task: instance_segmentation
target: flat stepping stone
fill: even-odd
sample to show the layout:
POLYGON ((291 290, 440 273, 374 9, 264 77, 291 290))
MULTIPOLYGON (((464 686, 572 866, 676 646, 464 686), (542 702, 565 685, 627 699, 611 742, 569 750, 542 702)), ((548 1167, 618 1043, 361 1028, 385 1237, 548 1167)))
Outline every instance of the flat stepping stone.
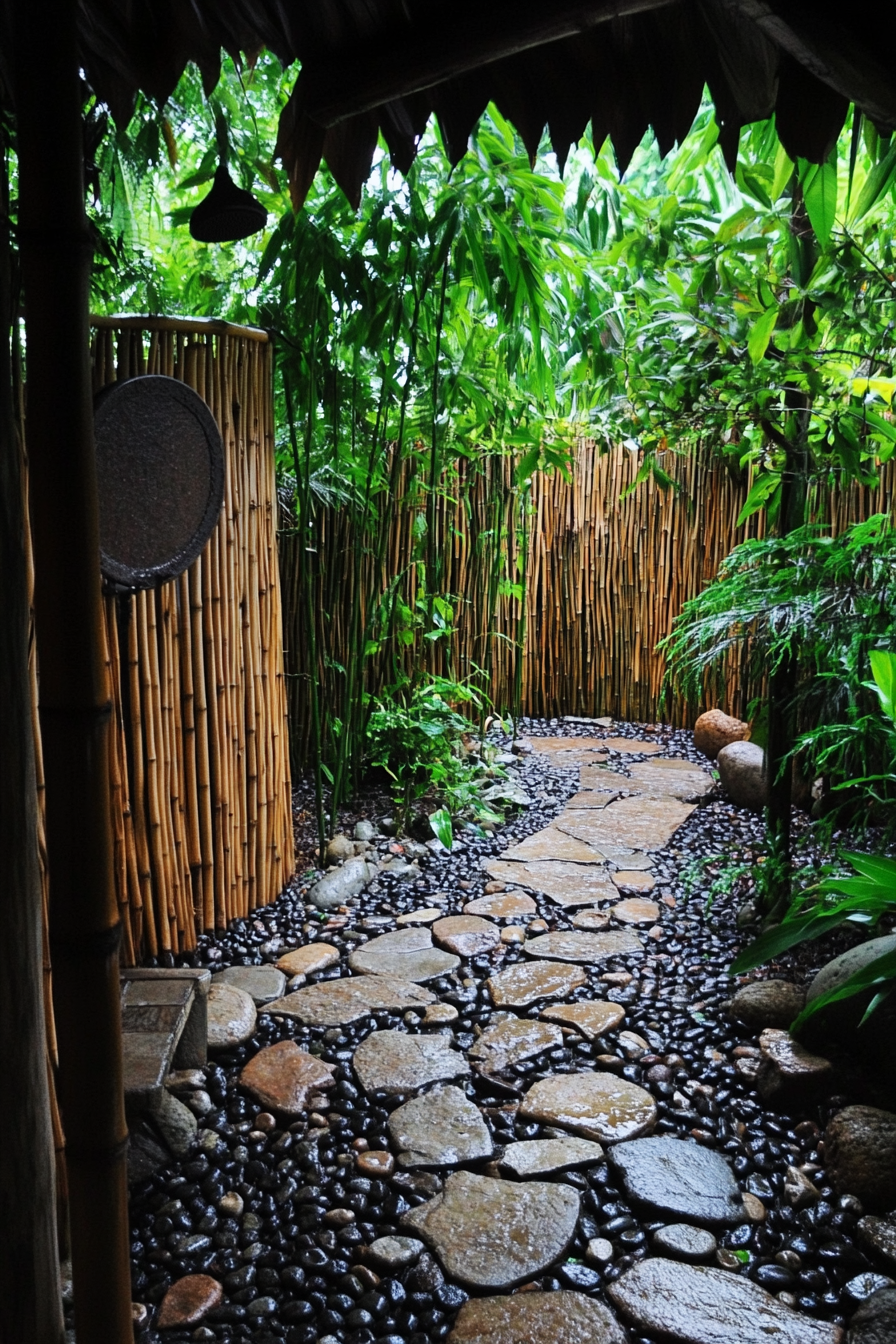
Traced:
POLYGON ((643 740, 616 737, 603 739, 602 744, 605 749, 625 754, 656 755, 664 749, 661 743, 643 740))
POLYGON ((585 1039, 590 1041, 617 1029, 625 1019, 624 1009, 619 1004, 598 1000, 585 1000, 573 1004, 563 1005, 553 1005, 542 1010, 540 1015, 543 1019, 575 1028, 585 1039))
POLYGON ((255 1031, 257 1016, 255 1003, 249 994, 235 986, 221 983, 211 985, 208 995, 207 1007, 208 1019, 208 1049, 213 1052, 230 1049, 242 1044, 250 1038, 255 1031))
POLYGON ((570 863, 603 863, 604 855, 590 844, 555 826, 549 826, 504 851, 503 860, 519 861, 558 860, 570 863))
POLYGON ((527 955, 561 961, 568 961, 583 964, 598 964, 609 959, 643 951, 643 941, 629 930, 615 930, 604 933, 592 933, 576 930, 550 932, 527 941, 523 949, 527 955))
POLYGON ((512 1144, 505 1149, 500 1161, 501 1167, 521 1179, 595 1165, 603 1161, 604 1151, 601 1145, 587 1139, 569 1136, 564 1138, 525 1141, 512 1144))
POLYGON ((537 905, 533 898, 521 892, 509 892, 500 894, 485 896, 468 903, 463 907, 465 915, 485 916, 494 919, 509 919, 537 913, 537 905))
POLYGON ((675 1259, 696 1263, 710 1259, 714 1256, 718 1246, 716 1238, 708 1230, 681 1223, 661 1227, 654 1232, 652 1242, 655 1249, 675 1259))
POLYGON ((399 1166, 404 1168, 456 1166, 461 1163, 491 1157, 493 1150, 491 1135, 478 1109, 460 1089, 449 1085, 412 1099, 392 1112, 387 1122, 390 1138, 399 1152, 399 1166))
POLYGON ((449 973, 461 964, 457 956, 433 947, 430 932, 422 928, 408 928, 381 935, 355 951, 349 957, 349 967, 358 974, 397 977, 414 982, 423 982, 449 973))
POLYGON ((649 872, 633 870, 629 871, 621 870, 615 872, 612 876, 612 881, 621 892, 635 892, 646 895, 655 888, 656 881, 653 875, 649 872))
POLYGON ((400 927, 419 925, 431 925, 444 916, 444 910, 439 907, 426 907, 415 911, 405 913, 397 917, 395 922, 400 927))
POLYGON ((451 1038, 439 1035, 414 1035, 392 1030, 372 1032, 356 1049, 351 1063, 366 1093, 379 1091, 390 1093, 413 1092, 430 1083, 470 1075, 470 1068, 462 1054, 455 1050, 451 1038))
POLYGON ((452 1004, 438 1002, 426 1007, 422 1021, 422 1026, 442 1026, 456 1021, 459 1016, 459 1010, 452 1004))
POLYGON ((667 758, 648 762, 640 762, 630 766, 628 787, 635 788, 646 795, 671 796, 686 802, 697 802, 711 792, 716 785, 711 775, 688 762, 667 758))
POLYGON ((212 977, 212 984, 229 984, 248 992, 257 1008, 282 996, 286 986, 286 976, 281 969, 268 965, 257 967, 234 966, 216 973, 212 977))
POLYGON ((297 949, 285 955, 278 960, 277 967, 288 976, 313 974, 338 963, 340 956, 339 950, 330 944, 322 942, 314 942, 297 949))
POLYGON ((524 863, 492 860, 484 864, 486 871, 494 878, 515 883, 542 894, 565 908, 594 904, 601 900, 615 900, 618 894, 606 869, 596 865, 586 865, 556 861, 532 861, 524 863))
POLYGON ((283 1041, 264 1048, 244 1067, 239 1077, 239 1083, 263 1108, 294 1117, 301 1115, 308 1109, 308 1099, 311 1094, 324 1092, 335 1086, 334 1067, 301 1049, 292 1041, 283 1041))
POLYGON ((488 952, 500 944, 500 930, 493 922, 473 915, 464 915, 439 918, 432 928, 433 938, 440 947, 462 958, 468 958, 488 952))
POLYGON ((562 1045, 563 1037, 559 1027, 541 1021, 513 1018, 512 1020, 501 1022, 487 1028, 468 1052, 469 1059, 480 1062, 489 1073, 501 1073, 514 1064, 540 1054, 544 1051, 562 1045))
POLYGON ((493 1003, 499 1008, 525 1007, 545 998, 562 998, 587 982, 587 974, 578 967, 547 961, 537 961, 532 963, 513 966, 490 978, 487 983, 493 1003))
POLYGON ((617 1145, 610 1155, 611 1163, 621 1177, 627 1195, 660 1215, 674 1214, 699 1223, 730 1225, 744 1222, 746 1218, 742 1197, 730 1168, 722 1155, 698 1144, 674 1138, 658 1137, 617 1145))
POLYGON ((567 800, 565 807, 568 811, 583 810, 598 810, 602 809, 619 797, 619 789, 587 788, 577 793, 567 800))
POLYGON ((643 898, 626 898, 616 904, 612 909, 611 913, 614 920, 627 925, 641 925, 654 924, 660 917, 660 907, 656 902, 643 898))
POLYGON ((321 1026, 343 1026, 367 1017, 378 1011, 403 1011, 423 1007, 436 1002, 436 995, 405 979, 392 976, 369 976, 345 977, 300 989, 266 1006, 265 1012, 294 1018, 306 1025, 321 1026))
POLYGON ((441 1193, 406 1213, 401 1220, 402 1226, 420 1234, 435 1251, 449 1277, 473 1289, 507 1289, 543 1271, 565 1252, 575 1233, 580 1204, 579 1193, 566 1184, 543 1182, 521 1183, 481 1176, 465 1171, 450 1174, 441 1193))
POLYGON ((555 1075, 534 1083, 525 1096, 518 1112, 520 1118, 557 1126, 599 1141, 614 1143, 637 1138, 651 1131, 656 1123, 657 1111, 654 1098, 645 1090, 612 1073, 590 1072, 555 1075))
POLYGON ((587 909, 581 911, 572 917, 571 921, 573 928, 590 932, 596 932, 608 929, 611 923, 611 916, 609 911, 587 909))
POLYGON ((565 1290, 551 1292, 532 1291, 505 1296, 470 1299, 462 1306, 447 1344, 551 1344, 626 1344, 627 1337, 605 1304, 581 1293, 565 1290))
POLYGON ((839 1344, 843 1336, 840 1327, 799 1314, 782 1304, 751 1280, 721 1269, 686 1264, 656 1257, 644 1259, 604 1289, 615 1307, 642 1332, 653 1332, 682 1344, 792 1344, 839 1344))
POLYGON ((606 852, 606 847, 615 847, 637 851, 656 851, 666 846, 675 832, 693 812, 694 806, 670 797, 657 798, 639 795, 619 799, 601 811, 576 814, 577 820, 573 822, 563 821, 564 830, 570 835, 606 852))
POLYGON ((537 753, 550 757, 570 751, 577 751, 581 753, 592 754, 596 752, 606 755, 607 747, 607 742, 604 738, 572 737, 529 737, 523 740, 537 753))

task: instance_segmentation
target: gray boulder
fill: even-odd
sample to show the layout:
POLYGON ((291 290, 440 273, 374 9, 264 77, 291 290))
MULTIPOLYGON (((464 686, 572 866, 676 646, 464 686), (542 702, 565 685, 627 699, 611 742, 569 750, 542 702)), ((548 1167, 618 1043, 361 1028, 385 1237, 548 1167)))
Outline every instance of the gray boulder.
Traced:
POLYGON ((873 1294, 861 1305, 850 1320, 846 1344, 891 1344, 896 1338, 896 1288, 883 1288, 873 1294))
MULTIPOLYGON (((813 1048, 822 1050, 837 1047, 862 1056, 879 1072, 888 1073, 896 1063, 896 998, 892 997, 881 1004, 861 1027, 862 1019, 876 991, 871 987, 861 993, 829 1005, 808 1021, 800 1031, 800 1038, 813 1048)), ((853 974, 861 970, 878 957, 896 950, 896 935, 891 934, 868 940, 834 958, 818 972, 807 990, 806 1001, 808 1005, 822 995, 837 989, 853 974)))
POLYGON ((866 1210, 873 1212, 886 1212, 896 1207, 896 1114, 873 1107, 861 1105, 846 1107, 829 1122, 824 1137, 825 1172, 839 1195, 850 1194, 858 1198, 866 1210))
POLYGON ((746 741, 734 741, 720 750, 716 759, 722 786, 736 805, 758 812, 766 805, 768 797, 768 783, 763 749, 753 743, 746 741))
POLYGON ((737 991, 730 1003, 729 1014, 735 1020, 758 1031, 769 1027, 788 1028, 804 1006, 806 994, 794 984, 781 980, 760 980, 744 986, 737 991))
POLYGON ((307 899, 319 909, 330 910, 338 908, 360 892, 374 876, 375 871, 362 857, 355 857, 348 860, 340 867, 328 873, 310 888, 307 899))

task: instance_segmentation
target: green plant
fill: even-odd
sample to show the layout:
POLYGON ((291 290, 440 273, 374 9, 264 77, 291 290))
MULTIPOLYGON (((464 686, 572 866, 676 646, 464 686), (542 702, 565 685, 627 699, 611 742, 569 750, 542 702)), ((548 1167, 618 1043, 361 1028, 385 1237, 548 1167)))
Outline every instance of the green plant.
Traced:
MULTIPOLYGON (((802 943, 816 939, 847 922, 873 929, 883 917, 896 914, 896 859, 847 852, 844 857, 853 867, 854 873, 829 877, 798 896, 780 923, 767 930, 735 959, 730 970, 736 974, 752 969, 802 943)), ((876 958, 849 977, 835 990, 819 996, 806 1006, 793 1025, 794 1032, 830 1004, 850 998, 869 989, 875 991, 862 1020, 863 1024, 896 985, 896 952, 888 952, 876 958)), ((876 650, 871 656, 873 683, 888 721, 892 747, 896 749, 896 654, 876 650)))

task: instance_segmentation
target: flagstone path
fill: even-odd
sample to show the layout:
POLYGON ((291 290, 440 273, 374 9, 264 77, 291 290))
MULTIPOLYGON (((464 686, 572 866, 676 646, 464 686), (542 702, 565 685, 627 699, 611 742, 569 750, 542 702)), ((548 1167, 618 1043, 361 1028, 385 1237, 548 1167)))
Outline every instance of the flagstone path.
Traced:
MULTIPOLYGON (((199 1134, 210 1161, 193 1164, 205 1197, 241 1210, 257 1178, 267 1193, 233 1236, 233 1265, 203 1316, 191 1315, 184 1339, 249 1338, 267 1344, 374 1344, 637 1344, 669 1339, 682 1344, 837 1344, 843 1332, 773 1296, 789 1272, 767 1276, 770 1290, 738 1274, 742 1262, 716 1241, 766 1216, 755 1185, 745 1192, 725 1150, 705 1127, 695 1094, 678 1092, 675 1048, 660 1017, 626 1027, 627 1006, 655 985, 660 965, 676 973, 675 900, 655 875, 679 830, 714 787, 711 775, 691 761, 664 755, 660 742, 609 736, 529 739, 528 748, 545 769, 574 772, 570 798, 548 825, 482 862, 486 891, 470 900, 421 890, 418 907, 365 918, 347 958, 323 938, 276 959, 291 991, 258 1006, 273 1035, 297 1035, 261 1048, 242 1069, 241 1086, 266 1109, 232 1130, 239 1141, 213 1166, 221 1139, 212 1128, 199 1134), (275 1222, 283 1208, 287 1231, 262 1243, 261 1213, 275 1222), (345 1265, 334 1291, 326 1267, 334 1259, 345 1265), (653 1228, 650 1248, 630 1206, 653 1228), (320 1027, 334 1065, 321 1063, 320 1027)), ((166 1296, 162 1319, 174 1330, 177 1301, 190 1297, 181 1280, 166 1296)), ((226 978, 253 994, 251 967, 226 978)), ((282 987, 266 967, 263 999, 282 987)), ((196 1270, 218 1263, 197 1253, 196 1270)))

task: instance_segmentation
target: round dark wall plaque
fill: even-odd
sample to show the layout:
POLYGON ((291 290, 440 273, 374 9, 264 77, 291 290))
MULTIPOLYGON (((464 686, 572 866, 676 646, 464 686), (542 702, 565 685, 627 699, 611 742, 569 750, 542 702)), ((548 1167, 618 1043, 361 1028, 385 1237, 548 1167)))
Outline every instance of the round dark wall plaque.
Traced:
POLYGON ((224 453, 220 432, 208 407, 194 390, 173 378, 151 374, 115 383, 98 394, 94 405, 102 576, 116 588, 152 588, 179 575, 198 557, 213 530, 222 506, 224 491, 224 453))

